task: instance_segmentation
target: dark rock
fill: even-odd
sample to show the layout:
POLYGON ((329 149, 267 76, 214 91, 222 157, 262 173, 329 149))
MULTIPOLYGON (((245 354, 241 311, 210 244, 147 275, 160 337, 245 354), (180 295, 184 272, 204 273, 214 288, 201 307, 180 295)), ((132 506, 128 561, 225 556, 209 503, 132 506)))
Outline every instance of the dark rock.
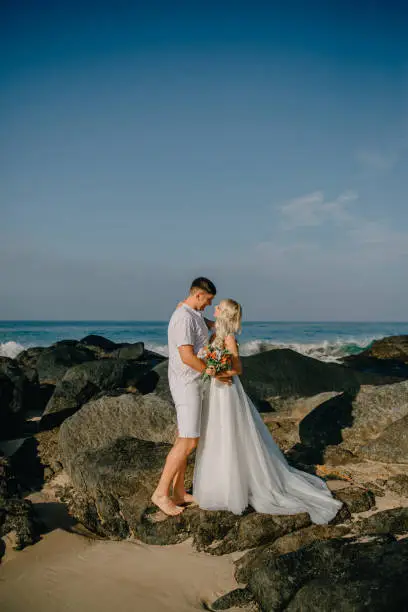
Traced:
POLYGON ((408 570, 408 540, 395 541, 391 536, 376 536, 367 541, 360 541, 356 538, 344 540, 337 539, 314 543, 295 552, 277 557, 268 551, 261 552, 249 575, 248 588, 264 612, 273 612, 281 610, 331 612, 333 607, 344 612, 359 612, 365 610, 384 612, 392 609, 403 610, 408 596, 408 585, 405 578, 408 570))
MULTIPOLYGON (((32 502, 19 498, 20 487, 11 467, 9 459, 0 455, 0 537, 4 536, 12 531, 15 532, 15 548, 18 550, 39 540, 39 531, 34 519, 32 502)), ((0 556, 4 552, 0 548, 0 556)))
POLYGON ((240 521, 234 526, 217 546, 212 548, 212 553, 220 555, 239 550, 244 550, 264 544, 268 542, 272 542, 283 535, 296 531, 311 524, 309 515, 304 513, 293 515, 269 515, 256 513, 254 512, 242 517, 240 521))
POLYGON ((4 374, 0 371, 0 439, 4 439, 10 436, 18 429, 22 422, 21 413, 15 411, 15 407, 14 386, 11 380, 4 374))
POLYGON ((97 349, 97 352, 101 355, 111 352, 118 348, 118 344, 102 336, 94 334, 90 334, 80 340, 80 344, 89 347, 93 349, 97 349))
POLYGON ((363 489, 359 487, 348 487, 334 492, 334 496, 345 504, 351 513, 358 513, 367 511, 375 506, 375 497, 372 491, 363 489))
POLYGON ((386 493, 384 488, 384 484, 381 482, 377 481, 373 482, 368 482, 362 483, 362 486, 371 491, 372 491, 376 498, 377 497, 384 497, 386 493))
POLYGON ((408 498, 408 474, 399 474, 392 477, 388 480, 386 484, 387 488, 396 493, 400 495, 408 498))
POLYGON ((255 600, 252 594, 247 588, 239 588, 222 596, 212 603, 211 610, 226 610, 232 607, 247 607, 255 600))
POLYGON ((132 344, 116 349, 109 354, 110 358, 133 359, 141 359, 144 355, 144 342, 137 342, 139 343, 132 344))
POLYGON ((344 448, 334 445, 332 446, 327 446, 323 451, 323 463, 327 465, 333 466, 345 465, 358 462, 359 460, 352 452, 344 448))
POLYGON ((326 446, 342 444, 342 447, 358 456, 360 447, 378 436, 388 426, 408 414, 408 380, 390 385, 378 386, 362 386, 355 396, 346 393, 330 400, 317 407, 303 419, 299 425, 299 434, 303 445, 314 450, 316 461, 321 463, 326 446))
POLYGON ((290 349, 275 349, 243 358, 243 374, 241 378, 244 387, 250 396, 258 403, 267 400, 273 403, 273 398, 277 396, 281 399, 313 396, 322 392, 334 391, 355 394, 359 388, 361 384, 380 384, 378 377, 353 371, 349 368, 337 364, 323 362, 300 354, 290 349))
POLYGON ((344 536, 350 532, 350 527, 345 525, 334 526, 330 525, 311 525, 294 532, 286 534, 276 540, 271 544, 267 544, 262 547, 254 549, 248 552, 236 562, 236 571, 235 576, 238 582, 244 583, 248 582, 250 574, 257 565, 259 556, 261 552, 278 557, 281 555, 294 552, 301 548, 314 542, 333 539, 344 536))
MULTIPOLYGON (((360 455, 371 460, 389 463, 408 463, 408 415, 394 422, 385 429, 378 437, 359 449, 360 455)), ((405 402, 408 408, 408 395, 405 402)))
MULTIPOLYGON (((102 448, 82 450, 78 449, 70 465, 70 475, 79 499, 72 496, 71 508, 77 518, 89 528, 104 536, 117 538, 129 533, 148 544, 173 544, 192 537, 196 548, 217 555, 269 542, 284 534, 311 523, 308 514, 289 516, 273 516, 257 514, 249 510, 240 517, 229 512, 209 512, 196 507, 187 508, 180 516, 157 520, 157 509, 152 505, 150 498, 171 445, 125 437, 116 439, 102 448)), ((193 463, 192 458, 187 467, 187 486, 192 481, 193 463)))
POLYGON ((325 446, 339 445, 342 441, 342 431, 346 428, 351 427, 353 423, 352 408, 352 396, 346 393, 335 397, 323 403, 305 417, 299 424, 299 434, 301 441, 304 446, 314 450, 315 458, 316 463, 321 463, 324 453, 325 446))
POLYGON ((13 413, 18 413, 25 410, 27 402, 27 393, 30 385, 23 371, 15 360, 5 357, 0 357, 0 373, 1 373, 9 378, 13 385, 13 396, 9 407, 13 413))
POLYGON ((153 392, 165 400, 173 404, 173 400, 170 391, 168 379, 168 360, 166 360, 156 366, 145 375, 137 384, 137 389, 143 394, 148 394, 153 392))
POLYGON ((102 359, 102 360, 87 362, 69 369, 61 381, 57 385, 53 395, 47 405, 41 423, 43 427, 52 427, 58 425, 66 418, 74 413, 81 406, 101 392, 119 388, 135 387, 137 383, 149 369, 149 365, 132 360, 112 359, 102 359))
POLYGON ((72 465, 76 462, 76 453, 88 450, 102 448, 112 443, 118 438, 129 436, 144 440, 173 443, 177 432, 175 413, 173 406, 153 393, 143 396, 139 392, 105 395, 86 404, 72 416, 64 421, 60 430, 59 439, 62 461, 70 474, 72 465))
POLYGON ((42 352, 47 349, 44 347, 32 347, 25 350, 18 354, 16 361, 26 376, 30 383, 38 383, 37 362, 42 352))
POLYGON ((36 369, 38 374, 38 379, 41 384, 49 384, 56 385, 64 376, 67 371, 74 366, 87 362, 93 361, 95 357, 94 353, 85 346, 80 346, 76 340, 65 340, 56 343, 40 352, 36 365, 36 369))
POLYGON ((381 374, 406 377, 408 374, 408 335, 386 337, 373 342, 369 348, 356 355, 347 356, 343 361, 349 366, 363 371, 381 374))
POLYGON ((354 532, 360 535, 367 534, 385 534, 389 533, 396 534, 403 534, 408 533, 408 507, 399 507, 378 512, 368 517, 359 520, 353 527, 354 532))
POLYGON ((58 443, 59 431, 59 427, 48 430, 41 431, 35 434, 35 437, 37 441, 37 453, 42 465, 44 468, 44 479, 48 480, 63 469, 61 454, 58 443))
POLYGON ((40 488, 43 483, 43 468, 37 454, 37 440, 31 436, 26 438, 19 440, 12 452, 8 453, 8 460, 13 472, 21 487, 26 492, 40 488))

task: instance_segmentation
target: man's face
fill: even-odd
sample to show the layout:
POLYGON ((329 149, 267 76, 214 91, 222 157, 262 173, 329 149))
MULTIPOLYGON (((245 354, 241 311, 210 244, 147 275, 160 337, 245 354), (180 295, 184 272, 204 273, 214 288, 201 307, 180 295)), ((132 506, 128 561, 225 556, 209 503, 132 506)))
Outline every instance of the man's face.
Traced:
POLYGON ((214 298, 215 297, 211 294, 204 291, 201 291, 196 294, 197 304, 197 309, 201 311, 203 311, 206 307, 211 305, 214 298))

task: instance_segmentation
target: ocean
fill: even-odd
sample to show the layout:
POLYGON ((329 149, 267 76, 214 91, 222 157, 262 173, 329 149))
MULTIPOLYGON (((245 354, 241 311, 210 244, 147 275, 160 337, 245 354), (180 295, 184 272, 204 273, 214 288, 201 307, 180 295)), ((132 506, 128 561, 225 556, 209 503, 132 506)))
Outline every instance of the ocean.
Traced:
MULTIPOLYGON (((238 337, 242 355, 249 355, 275 347, 287 347, 314 358, 335 362, 347 355, 358 353, 369 346, 374 339, 392 335, 408 334, 408 322, 393 323, 371 322, 244 322, 242 334, 238 337)), ((167 356, 167 322, 159 321, 0 321, 0 356, 16 357, 23 349, 35 346, 47 346, 64 339, 80 339, 89 334, 98 334, 118 343, 143 341, 147 348, 167 356)))

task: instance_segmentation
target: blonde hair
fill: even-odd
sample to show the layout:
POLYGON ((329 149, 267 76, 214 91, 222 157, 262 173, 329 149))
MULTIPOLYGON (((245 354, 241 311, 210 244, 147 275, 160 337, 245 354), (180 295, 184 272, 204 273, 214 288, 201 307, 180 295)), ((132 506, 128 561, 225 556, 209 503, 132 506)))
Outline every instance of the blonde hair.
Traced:
POLYGON ((239 333, 241 331, 242 309, 241 305, 234 300, 230 299, 223 299, 219 305, 219 313, 215 323, 215 339, 213 343, 216 348, 223 348, 225 337, 231 334, 239 333))

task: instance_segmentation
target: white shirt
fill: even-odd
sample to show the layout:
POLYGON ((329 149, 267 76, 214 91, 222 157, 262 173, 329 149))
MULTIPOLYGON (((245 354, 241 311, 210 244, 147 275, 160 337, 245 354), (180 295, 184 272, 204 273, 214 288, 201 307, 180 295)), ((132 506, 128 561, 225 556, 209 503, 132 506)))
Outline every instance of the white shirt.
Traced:
POLYGON ((178 348, 183 345, 192 345, 195 354, 208 343, 208 329, 204 320, 202 313, 193 309, 185 303, 175 310, 170 320, 168 328, 169 371, 169 381, 171 389, 176 390, 179 385, 183 386, 188 383, 199 379, 200 373, 182 362, 178 348))

